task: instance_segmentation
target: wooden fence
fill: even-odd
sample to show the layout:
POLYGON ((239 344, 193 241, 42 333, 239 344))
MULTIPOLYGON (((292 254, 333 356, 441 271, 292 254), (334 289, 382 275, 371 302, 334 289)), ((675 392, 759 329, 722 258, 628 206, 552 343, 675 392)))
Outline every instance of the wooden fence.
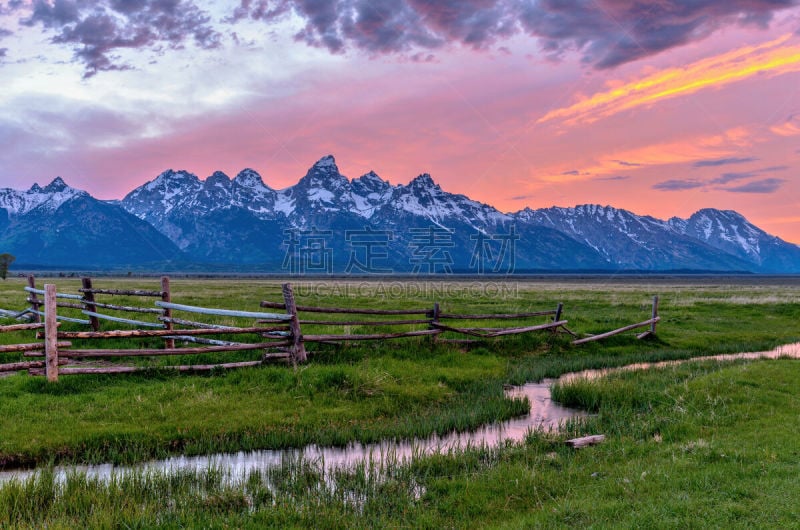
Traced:
MULTIPOLYGON (((261 306, 265 308, 284 309, 291 314, 307 313, 318 314, 328 314, 327 318, 297 317, 296 326, 293 330, 293 336, 299 337, 301 343, 337 343, 353 341, 368 341, 394 339, 410 337, 430 336, 437 340, 439 335, 449 332, 485 339, 502 336, 550 329, 555 330, 568 322, 560 319, 563 305, 559 304, 555 310, 509 314, 451 314, 441 312, 439 303, 434 303, 431 308, 404 309, 335 308, 331 307, 293 306, 278 302, 262 301, 261 306), (554 320, 541 324, 523 326, 493 327, 470 327, 444 323, 450 321, 503 320, 517 320, 552 315, 554 320), (302 326, 344 327, 346 329, 354 327, 379 328, 370 333, 354 333, 348 332, 325 334, 302 334, 302 326), (358 315, 360 320, 332 320, 332 315, 358 315), (376 332, 381 328, 398 329, 390 332, 376 332), (382 317, 382 320, 374 320, 368 317, 382 317), (407 329, 420 327, 424 329, 407 329)), ((440 339, 449 342, 475 342, 475 339, 440 339)))
POLYGON ((655 334, 656 330, 656 325, 660 320, 658 313, 658 296, 653 296, 651 318, 645 321, 625 326, 611 331, 596 335, 591 335, 581 339, 573 340, 572 345, 578 345, 607 338, 625 332, 644 327, 649 327, 648 330, 637 335, 637 339, 642 339, 655 334))
MULTIPOLYGON (((465 314, 442 311, 438 302, 427 308, 401 309, 344 308, 297 305, 291 284, 282 285, 283 301, 262 301, 260 307, 284 311, 279 313, 200 307, 172 302, 169 277, 162 277, 159 289, 149 290, 102 289, 94 286, 91 278, 83 278, 79 294, 58 292, 52 283, 37 290, 34 277, 29 277, 26 290, 31 312, 39 322, 0 327, 0 332, 34 330, 40 342, 0 346, 0 353, 19 352, 31 361, 0 364, 0 372, 27 370, 34 375, 46 375, 49 381, 57 381, 60 375, 99 373, 129 373, 153 369, 142 365, 122 365, 112 361, 140 359, 146 357, 214 354, 224 352, 260 352, 257 360, 164 366, 160 368, 186 372, 254 366, 270 362, 305 363, 308 357, 305 344, 340 344, 355 341, 380 341, 413 337, 430 337, 432 341, 467 343, 533 332, 566 330, 568 321, 562 318, 563 305, 559 303, 554 309, 534 312, 465 314), (73 341, 103 341, 104 346, 115 339, 145 339, 150 341, 154 338, 165 340, 163 347, 87 348, 73 348, 73 341), (114 295, 154 300, 153 306, 112 304, 114 295), (204 315, 248 320, 248 324, 228 325, 201 321, 204 315), (135 328, 101 330, 101 322, 122 323, 135 328), (59 309, 77 310, 89 319, 61 316, 59 309), (64 331, 58 329, 61 322, 68 322, 75 326, 87 326, 86 330, 64 331), (152 320, 129 319, 110 312, 154 316, 152 320), (507 326, 480 326, 480 321, 509 322, 507 326), (532 318, 546 317, 546 322, 531 322, 532 318), (251 337, 249 342, 230 337, 251 337), (332 328, 337 328, 335 332, 319 333, 332 328), (303 329, 310 329, 316 333, 305 334, 303 329)), ((636 328, 650 326, 638 339, 656 332, 658 300, 655 296, 650 320, 605 333, 575 340, 575 345, 601 339, 636 328)))

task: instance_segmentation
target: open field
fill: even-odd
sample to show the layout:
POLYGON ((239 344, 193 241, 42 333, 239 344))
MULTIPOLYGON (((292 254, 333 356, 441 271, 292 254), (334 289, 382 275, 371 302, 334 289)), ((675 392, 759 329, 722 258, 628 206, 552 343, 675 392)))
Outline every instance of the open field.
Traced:
MULTIPOLYGON (((500 340, 466 350, 418 337, 380 345, 314 346, 315 356, 303 367, 269 366, 204 376, 149 373, 134 375, 64 377, 56 386, 23 374, 0 379, 0 459, 10 464, 60 462, 134 462, 162 455, 369 441, 387 437, 406 438, 469 428, 522 413, 526 404, 504 398, 502 385, 540 379, 575 370, 740 351, 757 351, 800 340, 800 284, 761 278, 752 282, 658 280, 555 282, 540 280, 520 282, 294 282, 299 304, 388 308, 430 307, 437 300, 445 310, 472 312, 537 311, 563 303, 569 329, 581 333, 598 333, 648 318, 651 296, 661 295, 658 336, 637 342, 631 333, 583 346, 571 346, 567 337, 544 333, 500 340)), ((246 477, 231 486, 220 479, 218 470, 199 475, 127 477, 109 485, 75 476, 62 485, 46 474, 25 483, 1 487, 0 524, 70 526, 250 526, 279 525, 356 526, 578 525, 667 526, 783 526, 797 520, 798 468, 795 434, 800 428, 800 366, 790 360, 723 366, 711 362, 644 373, 619 374, 590 384, 578 383, 555 389, 556 398, 598 413, 584 424, 570 428, 573 434, 603 432, 610 437, 605 445, 574 452, 549 435, 535 434, 522 446, 424 458, 390 471, 380 480, 363 469, 322 478, 311 462, 288 463, 280 472, 246 477)), ((173 300, 192 305, 258 310, 260 300, 279 300, 279 281, 249 280, 172 280, 173 300)), ((0 308, 20 310, 25 306, 21 279, 0 282, 0 308)), ((96 285, 152 289, 156 279, 97 280, 96 285)), ((0 343, 29 342, 31 332, 0 335, 0 343)), ((60 291, 77 292, 77 280, 55 279, 60 291)), ((20 360, 19 354, 0 354, 0 363, 20 360)), ((240 352, 224 359, 245 358, 240 352)))

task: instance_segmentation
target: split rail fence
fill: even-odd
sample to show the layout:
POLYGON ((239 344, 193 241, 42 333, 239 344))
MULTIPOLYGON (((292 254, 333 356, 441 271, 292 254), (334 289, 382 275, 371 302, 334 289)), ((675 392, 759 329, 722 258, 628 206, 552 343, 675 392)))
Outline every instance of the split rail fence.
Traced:
MULTIPOLYGON (((0 364, 0 373, 25 370, 34 375, 45 375, 49 381, 57 381, 60 375, 110 373, 128 373, 152 370, 153 366, 134 363, 135 359, 169 356, 194 356, 233 352, 259 352, 258 360, 170 365, 157 368, 186 372, 205 371, 253 366, 272 362, 305 363, 309 354, 305 344, 341 344, 356 341, 380 341, 413 337, 429 337, 433 342, 472 343, 499 337, 543 331, 574 333, 565 327, 568 321, 562 318, 563 306, 560 302, 555 309, 535 312, 470 314, 450 313, 441 310, 438 302, 427 308, 403 309, 343 308, 297 305, 291 284, 281 286, 282 301, 262 301, 260 307, 283 312, 244 311, 194 306, 172 302, 169 277, 161 277, 160 288, 152 290, 128 290, 95 288, 91 278, 84 278, 78 293, 57 292, 55 284, 47 284, 39 290, 32 275, 25 290, 35 322, 0 326, 0 333, 33 330, 39 342, 0 346, 0 353, 19 352, 30 361, 0 364), (101 340, 104 346, 115 339, 127 339, 127 347, 109 348, 73 348, 73 340, 86 344, 101 340), (204 316, 223 317, 249 321, 241 325, 226 325, 201 321, 204 316), (134 329, 100 330, 103 322, 126 325, 134 329), (62 322, 70 323, 71 327, 86 326, 87 330, 65 331, 58 329, 62 322), (479 326, 479 321, 508 322, 507 326, 479 326), (114 303, 113 296, 141 302, 114 303), (335 330, 328 333, 303 333, 304 328, 314 330, 335 330), (547 317, 546 322, 532 323, 531 318, 547 317), (153 347, 153 341, 164 341, 162 347, 153 347), (131 365, 119 365, 119 359, 127 359, 131 365), (135 313, 136 319, 121 315, 135 313), (59 314, 59 309, 72 315, 59 314), (137 347, 129 347, 132 340, 137 347)), ((633 329, 649 326, 648 330, 636 336, 641 339, 656 332, 658 300, 654 297, 651 319, 605 333, 574 340, 575 345, 606 338, 633 329)))

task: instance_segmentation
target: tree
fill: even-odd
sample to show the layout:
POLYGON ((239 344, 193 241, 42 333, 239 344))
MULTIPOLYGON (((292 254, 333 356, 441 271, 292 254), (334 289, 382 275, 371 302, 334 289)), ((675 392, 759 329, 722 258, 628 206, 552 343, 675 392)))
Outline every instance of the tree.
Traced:
POLYGON ((16 258, 12 255, 8 253, 2 253, 0 256, 0 276, 4 280, 6 279, 9 267, 14 262, 16 258))

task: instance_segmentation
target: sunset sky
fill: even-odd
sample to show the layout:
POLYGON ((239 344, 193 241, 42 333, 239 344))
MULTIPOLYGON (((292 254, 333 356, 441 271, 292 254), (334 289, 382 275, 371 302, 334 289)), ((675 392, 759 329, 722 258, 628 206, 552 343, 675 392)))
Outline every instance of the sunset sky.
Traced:
POLYGON ((118 198, 169 168, 188 170, 203 178, 220 169, 231 176, 249 166, 276 190, 294 184, 319 157, 333 153, 343 174, 353 178, 372 170, 396 185, 427 171, 447 192, 462 193, 506 211, 590 203, 606 204, 662 218, 688 215, 703 207, 737 210, 760 227, 787 240, 800 244, 800 1, 790 0, 439 0, 245 0, 230 2, 195 0, 13 0, 0 2, 0 187, 25 188, 60 177, 100 198, 118 198))

